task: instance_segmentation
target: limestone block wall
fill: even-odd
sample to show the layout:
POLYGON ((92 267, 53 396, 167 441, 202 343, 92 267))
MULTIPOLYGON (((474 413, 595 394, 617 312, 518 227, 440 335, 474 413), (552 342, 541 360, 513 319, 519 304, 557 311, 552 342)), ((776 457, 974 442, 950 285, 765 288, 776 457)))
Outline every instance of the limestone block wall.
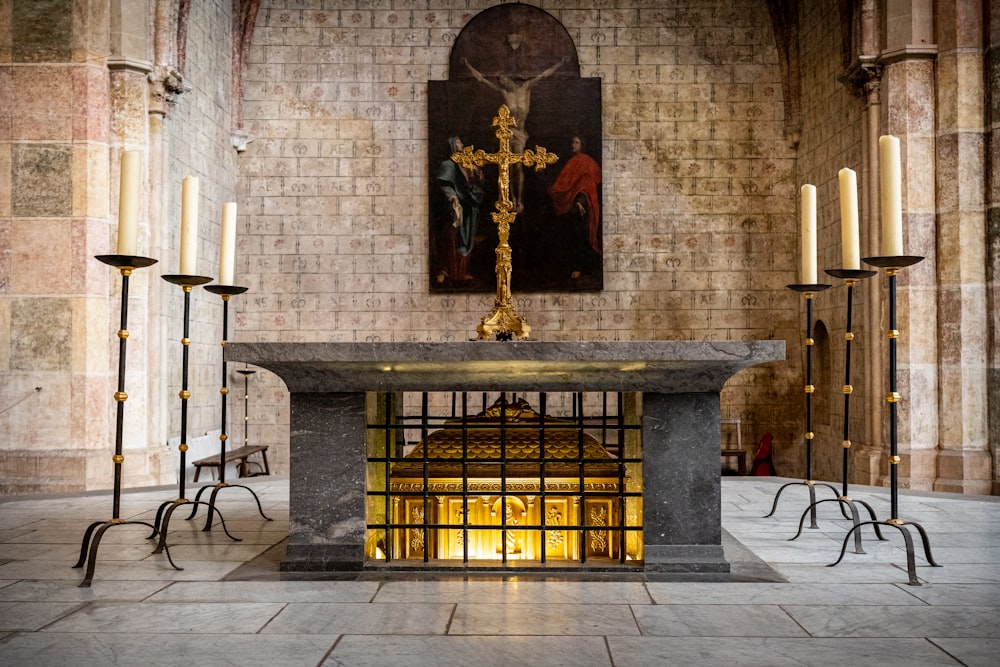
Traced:
MULTIPOLYGON (((774 432, 780 468, 789 473, 801 432, 799 302, 785 286, 795 281, 798 263, 795 152, 785 140, 781 80, 766 6, 763 1, 624 3, 599 8, 582 0, 558 0, 537 3, 563 23, 577 44, 582 76, 602 78, 603 115, 605 290, 587 293, 522 293, 513 277, 516 305, 539 340, 778 339, 788 340, 790 362, 744 371, 726 386, 722 415, 742 418, 748 447, 765 431, 774 432)), ((262 3, 248 63, 245 98, 246 126, 253 139, 240 159, 241 223, 237 269, 252 290, 238 302, 236 340, 316 341, 321 340, 449 341, 474 337, 477 323, 493 306, 493 294, 429 294, 427 279, 427 81, 446 79, 450 45, 471 16, 492 3, 429 2, 426 9, 364 3, 336 9, 317 1, 262 3)), ((286 402, 279 382, 261 375, 252 418, 264 440, 283 441, 287 436, 286 402)))

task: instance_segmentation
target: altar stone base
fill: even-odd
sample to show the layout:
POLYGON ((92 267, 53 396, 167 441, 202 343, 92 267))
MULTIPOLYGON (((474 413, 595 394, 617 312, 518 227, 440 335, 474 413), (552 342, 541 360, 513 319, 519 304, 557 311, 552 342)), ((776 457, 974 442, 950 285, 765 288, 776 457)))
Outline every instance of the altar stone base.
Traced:
POLYGON ((648 572, 730 572, 722 547, 719 447, 721 427, 719 394, 725 381, 741 368, 784 358, 783 341, 709 343, 665 341, 646 343, 601 344, 597 343, 558 344, 507 342, 455 344, 228 344, 225 349, 226 361, 249 362, 280 375, 290 390, 290 531, 283 572, 350 572, 365 569, 366 429, 366 394, 370 392, 423 391, 622 391, 642 393, 642 444, 644 569, 648 572))

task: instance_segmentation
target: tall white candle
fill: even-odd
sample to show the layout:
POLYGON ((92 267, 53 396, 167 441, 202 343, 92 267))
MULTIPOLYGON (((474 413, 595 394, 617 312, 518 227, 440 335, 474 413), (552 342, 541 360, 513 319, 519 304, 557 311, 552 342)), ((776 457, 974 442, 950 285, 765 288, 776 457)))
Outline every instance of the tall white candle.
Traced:
POLYGON ((237 204, 233 202, 227 202, 222 205, 222 218, 220 240, 220 252, 218 285, 233 285, 234 270, 236 223, 237 204))
POLYGON ((801 216, 802 250, 802 256, 801 260, 802 272, 802 284, 817 284, 817 252, 816 229, 816 189, 814 185, 806 184, 801 187, 801 203, 802 207, 801 216))
POLYGON ((838 173, 840 198, 842 244, 842 268, 852 270, 860 270, 860 251, 858 207, 857 177, 856 172, 849 168, 843 168, 838 173))
POLYGON ((121 158, 117 255, 136 256, 141 165, 140 155, 139 151, 124 151, 121 158))
POLYGON ((199 196, 199 182, 197 177, 187 176, 182 180, 182 201, 180 247, 180 257, 179 274, 184 275, 197 275, 198 210, 199 196))
POLYGON ((889 135, 879 137, 880 180, 882 228, 881 256, 899 256, 903 254, 902 213, 902 204, 901 197, 902 183, 900 149, 900 143, 897 137, 889 135))

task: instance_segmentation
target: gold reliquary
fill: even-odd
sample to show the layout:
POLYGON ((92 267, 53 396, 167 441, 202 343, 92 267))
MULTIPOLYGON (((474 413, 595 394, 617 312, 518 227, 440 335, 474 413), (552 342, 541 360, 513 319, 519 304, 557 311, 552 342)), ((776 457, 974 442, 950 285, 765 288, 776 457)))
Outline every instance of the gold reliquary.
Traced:
POLYGON ((628 480, 625 465, 577 421, 541 416, 523 398, 508 402, 501 399, 483 412, 463 420, 446 420, 441 428, 428 433, 403 459, 392 465, 389 476, 392 552, 395 558, 427 560, 502 560, 545 561, 619 560, 626 533, 623 520, 624 490, 628 480))

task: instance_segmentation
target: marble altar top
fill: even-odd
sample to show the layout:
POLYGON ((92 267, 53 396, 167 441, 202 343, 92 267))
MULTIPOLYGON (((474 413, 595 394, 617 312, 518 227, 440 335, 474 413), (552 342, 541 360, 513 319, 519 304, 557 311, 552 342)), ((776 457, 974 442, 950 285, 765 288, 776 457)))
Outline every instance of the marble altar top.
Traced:
POLYGON ((451 343, 278 343, 227 343, 224 354, 227 361, 249 363, 277 374, 292 392, 433 391, 645 391, 664 393, 719 392, 731 375, 746 367, 785 359, 785 341, 654 341, 614 342, 467 341, 451 343))

